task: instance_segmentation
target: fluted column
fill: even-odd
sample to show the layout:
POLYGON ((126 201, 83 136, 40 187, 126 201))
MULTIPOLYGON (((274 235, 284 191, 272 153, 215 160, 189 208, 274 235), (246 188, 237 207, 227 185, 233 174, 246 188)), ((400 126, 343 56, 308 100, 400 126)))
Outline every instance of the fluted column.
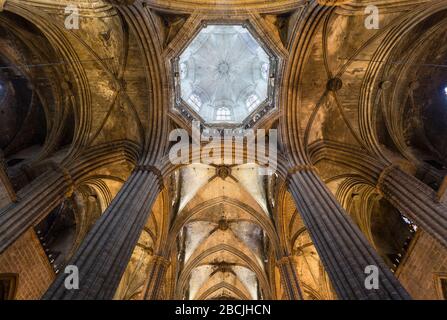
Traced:
POLYGON ((400 169, 399 165, 393 165, 389 166, 369 155, 357 147, 345 145, 333 142, 321 141, 312 146, 312 159, 314 163, 324 159, 345 166, 350 167, 358 172, 361 176, 365 178, 365 183, 375 185, 385 198, 403 214, 407 216, 411 219, 419 226, 442 244, 447 247, 447 205, 439 201, 438 197, 435 191, 427 185, 415 177, 407 173, 400 169))
POLYGON ((112 299, 127 265, 132 253, 149 215, 153 204, 160 190, 161 178, 154 167, 138 167, 122 188, 109 207, 86 236, 80 247, 72 259, 68 264, 76 266, 79 272, 79 290, 70 290, 65 288, 64 282, 67 275, 63 273, 59 275, 42 299, 112 299))
POLYGON ((161 288, 162 284, 165 279, 168 268, 170 264, 169 260, 164 257, 160 256, 153 256, 149 266, 148 281, 147 287, 145 295, 145 300, 159 300, 160 298, 161 288))
POLYGON ((338 296, 341 299, 410 299, 409 295, 376 253, 371 247, 363 235, 315 172, 314 168, 309 166, 302 166, 291 169, 289 177, 289 187, 305 224, 338 296), (379 289, 372 289, 368 290, 365 286, 365 267, 375 265, 379 270, 379 289))
POLYGON ((278 261, 277 264, 281 274, 281 279, 284 289, 288 296, 289 300, 303 300, 302 292, 299 284, 299 280, 297 275, 295 266, 292 257, 288 256, 285 256, 278 261))
POLYGON ((447 207, 444 203, 440 202, 435 191, 424 183, 412 176, 401 170, 398 166, 392 165, 383 170, 378 179, 377 188, 389 202, 403 214, 414 221, 420 227, 435 238, 442 244, 447 247, 447 207))
POLYGON ((28 185, 17 193, 17 201, 5 207, 0 209, 0 254, 20 236, 20 235, 46 216, 68 196, 70 196, 74 190, 76 182, 81 180, 92 172, 101 167, 126 161, 133 162, 132 155, 134 151, 132 147, 125 144, 115 143, 100 146, 96 146, 87 151, 84 155, 77 159, 75 159, 65 167, 55 163, 49 162, 49 170, 42 174, 28 185))
POLYGON ((71 183, 65 178, 63 173, 57 170, 48 170, 41 178, 34 181, 29 185, 17 193, 18 201, 0 209, 0 254, 21 235, 37 222, 53 210, 56 206, 62 202, 65 196, 69 191, 71 187, 71 183))

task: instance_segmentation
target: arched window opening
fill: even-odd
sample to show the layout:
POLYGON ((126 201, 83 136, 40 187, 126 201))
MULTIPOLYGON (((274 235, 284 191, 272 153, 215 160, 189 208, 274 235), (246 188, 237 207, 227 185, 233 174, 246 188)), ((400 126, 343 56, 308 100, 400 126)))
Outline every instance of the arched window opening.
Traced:
POLYGON ((231 112, 229 108, 225 107, 220 107, 216 112, 216 117, 215 117, 217 121, 231 121, 231 112))

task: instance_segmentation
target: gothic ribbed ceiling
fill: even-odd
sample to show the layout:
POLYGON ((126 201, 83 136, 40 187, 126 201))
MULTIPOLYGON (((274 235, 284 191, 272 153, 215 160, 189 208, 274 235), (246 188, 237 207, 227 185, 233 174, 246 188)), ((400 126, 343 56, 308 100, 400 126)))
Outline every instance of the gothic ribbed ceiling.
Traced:
POLYGON ((270 297, 270 292, 266 286, 266 279, 262 272, 266 269, 266 258, 269 254, 270 239, 262 226, 270 220, 266 196, 262 189, 262 177, 257 174, 257 165, 249 164, 231 167, 228 177, 219 177, 215 167, 201 164, 192 164, 181 169, 180 174, 183 181, 180 187, 179 221, 183 221, 181 226, 178 221, 172 229, 177 231, 178 241, 168 241, 179 244, 180 259, 184 265, 179 277, 178 298, 197 299, 228 296, 239 299, 258 299, 270 297))
POLYGON ((202 29, 180 56, 181 98, 208 123, 240 123, 266 100, 268 96, 268 78, 270 66, 270 57, 251 34, 248 29, 240 25, 209 25, 202 29))

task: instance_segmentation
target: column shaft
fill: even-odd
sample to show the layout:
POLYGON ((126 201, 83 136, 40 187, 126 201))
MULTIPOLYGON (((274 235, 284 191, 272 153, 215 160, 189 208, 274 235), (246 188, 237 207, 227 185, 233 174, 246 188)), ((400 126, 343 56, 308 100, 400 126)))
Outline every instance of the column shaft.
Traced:
POLYGON ((109 144, 111 145, 97 146, 87 150, 85 154, 75 160, 65 168, 53 162, 48 162, 49 169, 38 177, 24 188, 17 192, 17 201, 3 208, 0 208, 0 254, 27 230, 49 214, 58 205, 62 202, 65 197, 73 192, 74 185, 96 170, 102 167, 130 160, 125 145, 117 144, 109 144))
POLYGON ((148 283, 146 287, 145 300, 160 300, 161 287, 166 275, 166 272, 169 266, 169 262, 166 258, 159 256, 153 256, 150 264, 148 276, 148 283))
POLYGON ((314 171, 306 169, 292 174, 290 178, 290 189, 299 211, 310 234, 314 244, 336 291, 339 299, 410 299, 409 295, 371 247, 363 235, 314 171), (365 285, 365 268, 371 265, 376 266, 379 271, 379 289, 367 289, 365 285))
POLYGON ((401 170, 396 166, 390 166, 383 171, 378 180, 377 188, 389 202, 403 214, 414 221, 417 225, 436 239, 447 248, 447 206, 443 203, 438 201, 437 193, 428 186, 414 177, 401 170))
POLYGON ((303 300, 302 292, 299 284, 299 280, 296 271, 296 269, 291 257, 287 256, 279 260, 277 264, 281 274, 281 279, 284 289, 288 296, 290 300, 303 300))
MULTIPOLYGON (((435 191, 415 177, 403 171, 396 165, 387 166, 387 165, 355 147, 332 142, 317 143, 313 148, 313 162, 315 163, 324 159, 335 162, 341 165, 350 167, 357 171, 361 176, 365 178, 365 183, 376 184, 378 189, 390 203, 398 209, 402 213, 412 219, 415 223, 445 246, 447 247, 447 205, 438 201, 439 200, 435 191)), ((434 174, 435 170, 431 170, 434 174)))
POLYGON ((151 208, 159 192, 159 177, 152 171, 139 170, 134 172, 107 209, 87 235, 77 252, 68 264, 76 266, 79 271, 79 290, 66 289, 64 282, 67 275, 63 273, 58 276, 45 295, 43 299, 112 299, 143 228, 150 213, 151 208))
POLYGON ((10 204, 0 210, 0 254, 21 235, 49 213, 59 204, 63 201, 66 193, 69 189, 69 185, 60 172, 49 170, 41 179, 37 179, 18 193, 18 202, 10 204))

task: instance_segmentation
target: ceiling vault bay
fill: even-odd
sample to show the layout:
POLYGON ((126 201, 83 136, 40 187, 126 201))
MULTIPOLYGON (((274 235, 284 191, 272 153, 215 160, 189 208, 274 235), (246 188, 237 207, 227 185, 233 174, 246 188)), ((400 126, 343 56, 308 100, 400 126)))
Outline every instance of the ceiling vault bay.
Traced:
MULTIPOLYGON (((77 0, 80 11, 80 29, 68 30, 64 25, 66 0, 0 0, 0 161, 0 262, 6 261, 9 253, 27 231, 37 232, 57 215, 72 222, 73 239, 58 230, 52 248, 64 258, 63 264, 79 264, 82 280, 89 284, 77 292, 66 292, 49 255, 41 247, 51 281, 43 284, 34 298, 57 299, 312 299, 441 298, 438 282, 431 280, 447 272, 446 265, 434 261, 423 261, 427 291, 422 292, 411 277, 423 247, 430 246, 445 256, 447 222, 444 178, 447 171, 447 148, 443 120, 447 121, 445 67, 447 52, 444 33, 447 21, 447 0, 332 1, 252 0, 207 1, 203 0, 77 0), (212 105, 205 116, 199 109, 187 113, 178 103, 176 80, 180 79, 181 62, 215 64, 216 80, 237 81, 239 76, 226 61, 210 61, 215 55, 194 57, 188 50, 205 26, 236 28, 247 27, 259 50, 248 58, 258 61, 253 70, 247 61, 244 71, 258 70, 249 91, 236 85, 232 87, 243 100, 233 111, 241 115, 225 119, 225 104, 212 105), (203 164, 173 165, 168 160, 170 130, 184 129, 191 134, 191 122, 197 112, 200 119, 218 126, 228 120, 252 129, 278 129, 278 171, 270 176, 258 175, 259 163, 208 165, 203 164), (387 290, 371 293, 360 287, 363 264, 377 263, 384 272, 383 283, 387 290), (268 100, 267 79, 262 80, 261 64, 275 60, 273 108, 263 110, 263 100, 268 100), (380 28, 372 31, 364 27, 364 8, 371 3, 380 9, 380 28)), ((198 100, 238 99, 229 93, 211 93, 214 87, 210 75, 200 82, 202 94, 191 77, 183 100, 193 109, 198 100)), ((17 297, 27 297, 20 281, 21 271, 0 268, 0 274, 18 274, 17 297)), ((242 38, 230 41, 228 35, 225 43, 251 48, 242 38)), ((210 43, 222 51, 216 34, 210 43)), ((194 65, 194 76, 200 73, 194 65)))

